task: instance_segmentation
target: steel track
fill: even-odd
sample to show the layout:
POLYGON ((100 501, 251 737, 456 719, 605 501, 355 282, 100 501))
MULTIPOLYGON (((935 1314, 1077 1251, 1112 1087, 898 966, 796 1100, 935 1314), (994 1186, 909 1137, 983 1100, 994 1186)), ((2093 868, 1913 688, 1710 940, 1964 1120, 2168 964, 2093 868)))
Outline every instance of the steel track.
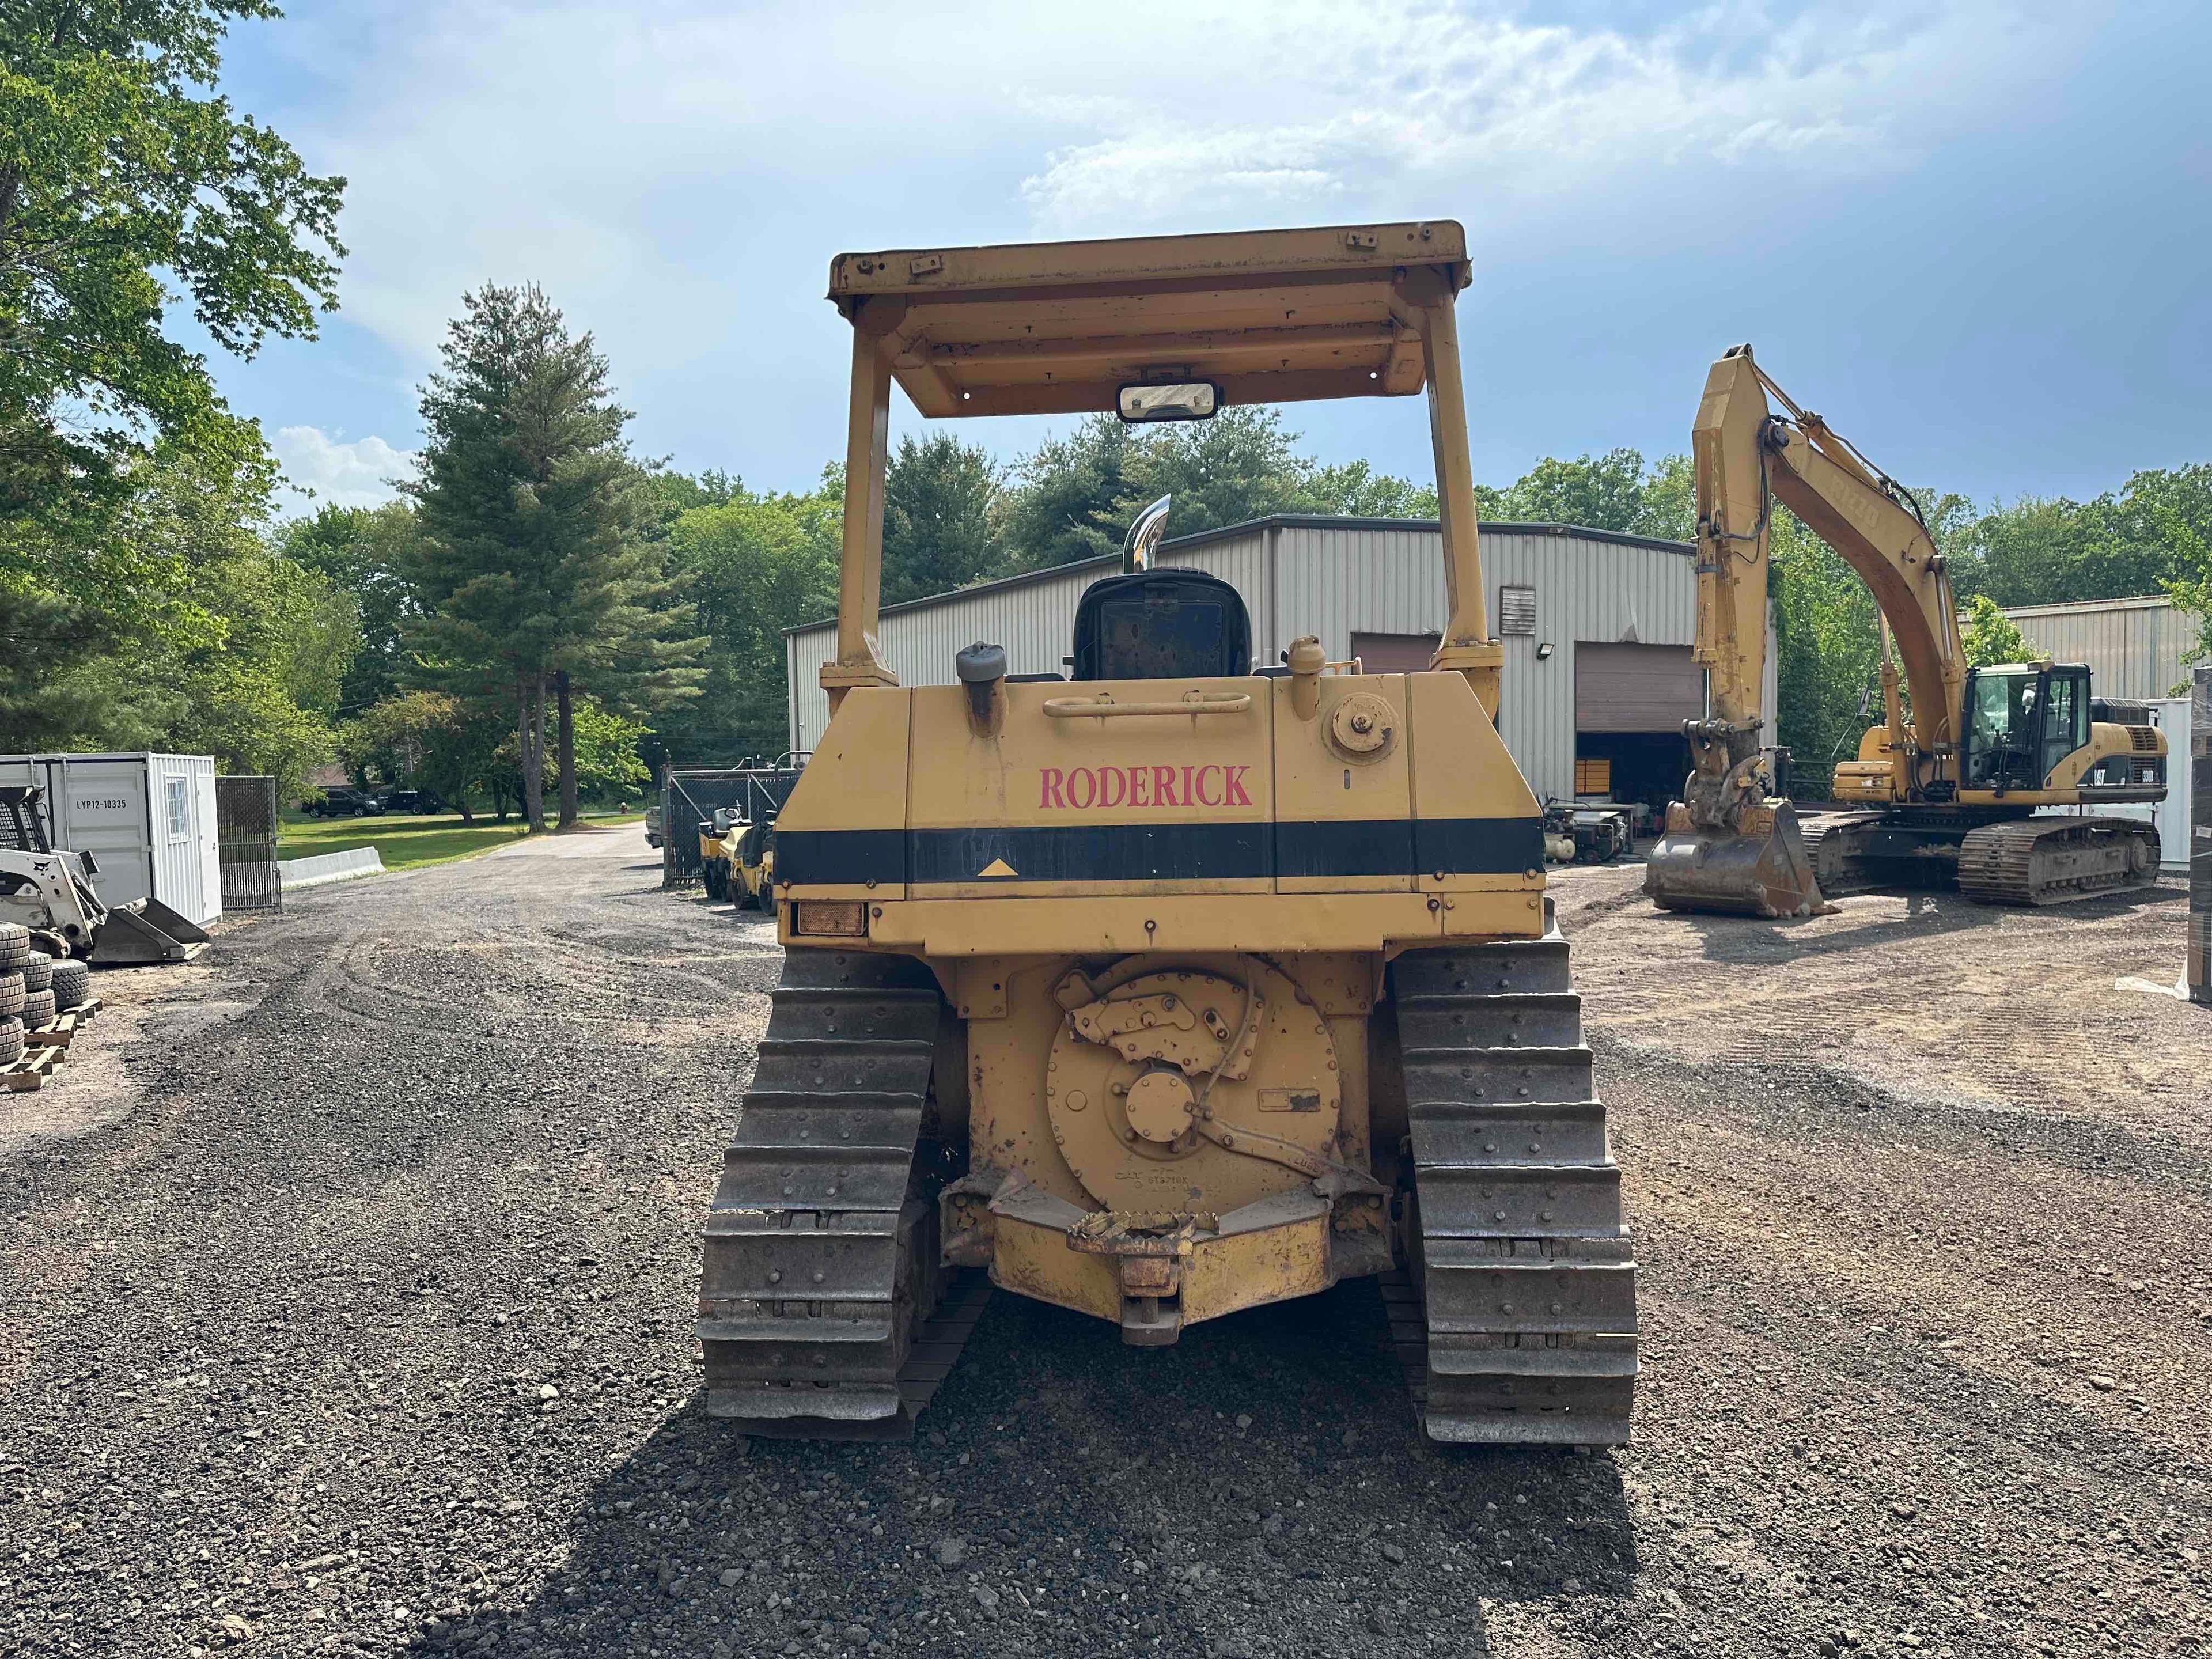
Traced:
POLYGON ((708 1412, 763 1436, 857 1439, 904 1437, 952 1364, 990 1293, 981 1273, 940 1267, 935 1196, 953 1167, 945 1148, 922 1137, 942 1002, 932 975, 910 957, 810 950, 787 951, 756 1072, 706 1224, 697 1333, 704 1344, 708 1412))
POLYGON ((1961 845, 1958 872, 1959 889, 1967 896, 1981 903, 2016 906, 2040 906, 2152 886, 2156 883, 2159 865, 2155 831, 2148 824, 2128 818, 2030 818, 1985 826, 1969 832, 1961 845), (2146 868, 2137 869, 2135 849, 2147 841, 2150 843, 2146 868))
POLYGON ((1406 1218, 1411 1271, 1386 1276, 1382 1291, 1425 1431, 1437 1441, 1507 1443, 1620 1444, 1627 1442, 1638 1357, 1634 1263, 1601 1105, 1593 1096, 1590 1051, 1583 1045, 1578 999, 1571 989, 1567 942, 1556 933, 1540 940, 1407 952, 1391 969, 1410 1122, 1413 1172, 1406 1218))

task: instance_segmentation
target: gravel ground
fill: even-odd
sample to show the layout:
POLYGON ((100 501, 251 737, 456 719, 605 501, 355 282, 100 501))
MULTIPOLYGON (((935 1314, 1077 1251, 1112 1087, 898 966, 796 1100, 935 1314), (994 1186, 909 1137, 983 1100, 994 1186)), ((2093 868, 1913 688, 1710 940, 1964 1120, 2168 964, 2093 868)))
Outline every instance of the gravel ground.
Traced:
POLYGON ((110 1009, 48 1091, 0 1103, 0 1242, 10 1284, 0 1336, 0 1649, 12 1654, 350 1653, 1448 1655, 2171 1653, 2206 1642, 2212 1291, 2204 1095, 2211 1019, 2113 981, 2172 978, 2181 938, 2178 896, 2014 919, 1936 901, 1860 900, 1798 930, 1652 916, 1633 901, 1633 870, 1576 871, 1562 884, 1640 1244, 1647 1346, 1634 1448, 1613 1456, 1436 1451, 1414 1436, 1370 1286, 1201 1326, 1170 1351, 1127 1351, 1105 1326, 1000 1296, 909 1446, 748 1445, 700 1415, 690 1323, 698 1224, 777 969, 772 933, 758 921, 661 894, 642 838, 627 829, 525 845, 470 862, 302 895, 283 915, 228 927, 203 964, 101 978, 110 1009))

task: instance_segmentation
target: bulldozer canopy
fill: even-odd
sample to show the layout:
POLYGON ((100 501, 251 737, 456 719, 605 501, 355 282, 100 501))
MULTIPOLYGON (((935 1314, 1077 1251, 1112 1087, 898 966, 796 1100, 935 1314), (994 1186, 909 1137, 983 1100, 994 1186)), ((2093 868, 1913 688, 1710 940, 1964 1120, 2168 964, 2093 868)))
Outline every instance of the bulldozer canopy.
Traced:
POLYGON ((1415 394, 1424 388, 1423 351, 1406 278, 1455 291, 1470 281, 1462 227, 1451 220, 1340 228, 840 254, 832 263, 829 295, 861 332, 878 337, 896 380, 920 411, 932 417, 1111 410, 1123 386, 1167 381, 1212 381, 1227 404, 1415 394))

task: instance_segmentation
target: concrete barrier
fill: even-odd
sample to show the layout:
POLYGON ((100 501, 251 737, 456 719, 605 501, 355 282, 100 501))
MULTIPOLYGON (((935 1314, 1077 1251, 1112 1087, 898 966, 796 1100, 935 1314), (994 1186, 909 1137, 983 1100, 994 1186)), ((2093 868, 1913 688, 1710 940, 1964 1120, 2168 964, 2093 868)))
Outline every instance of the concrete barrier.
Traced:
POLYGON ((281 861, 277 864, 283 890, 293 890, 385 872, 379 851, 373 848, 364 848, 281 861))

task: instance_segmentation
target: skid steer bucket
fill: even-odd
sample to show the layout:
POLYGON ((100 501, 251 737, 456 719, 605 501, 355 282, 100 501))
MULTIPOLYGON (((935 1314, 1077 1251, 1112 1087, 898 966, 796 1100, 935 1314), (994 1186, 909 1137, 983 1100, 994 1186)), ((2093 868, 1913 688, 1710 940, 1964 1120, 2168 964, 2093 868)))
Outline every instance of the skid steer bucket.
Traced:
POLYGON ((1660 907, 1671 910, 1755 915, 1770 919, 1827 914, 1834 909, 1822 896, 1806 851, 1793 805, 1784 798, 1740 808, 1733 827, 1694 825, 1688 807, 1679 801, 1669 805, 1666 833, 1648 855, 1644 891, 1660 907))
POLYGON ((211 938, 204 929, 161 902, 150 897, 125 907, 111 908, 98 932, 88 962, 94 966, 125 966, 184 962, 192 959, 208 946, 211 938))

